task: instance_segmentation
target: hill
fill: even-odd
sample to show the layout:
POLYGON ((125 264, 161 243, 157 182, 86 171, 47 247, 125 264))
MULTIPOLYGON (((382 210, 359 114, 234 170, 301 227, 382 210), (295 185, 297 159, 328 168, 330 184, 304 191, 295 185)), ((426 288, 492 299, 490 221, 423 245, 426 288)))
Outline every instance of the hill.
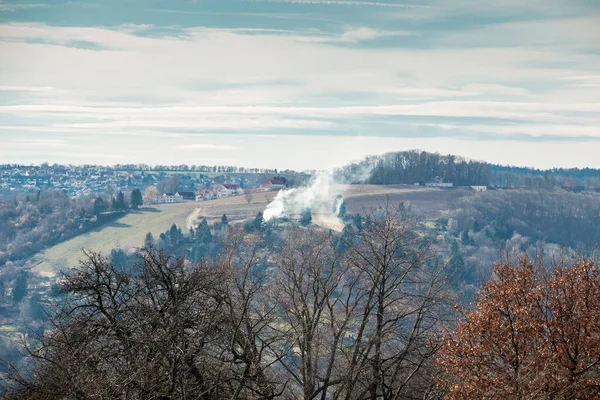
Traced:
MULTIPOLYGON (((255 193, 250 202, 243 196, 225 198, 198 203, 192 202, 145 207, 130 213, 106 225, 53 246, 35 255, 31 261, 35 266, 33 270, 43 275, 51 276, 61 268, 76 265, 81 256, 82 249, 89 249, 95 251, 110 252, 113 248, 131 249, 142 245, 146 234, 150 231, 155 237, 167 230, 174 223, 186 231, 205 217, 209 223, 218 221, 225 213, 231 223, 241 222, 254 217, 259 212, 263 211, 268 203, 274 199, 276 192, 255 193)), ((343 193, 350 211, 354 213, 373 206, 382 201, 388 196, 395 201, 414 201, 422 205, 429 204, 431 209, 435 209, 437 204, 448 196, 448 192, 444 190, 414 187, 409 185, 334 185, 329 203, 333 204, 336 193, 343 193)))
POLYGON ((150 232, 157 235, 165 231, 173 224, 184 227, 186 226, 188 218, 196 206, 196 203, 181 203, 141 208, 137 211, 133 211, 118 219, 104 226, 55 245, 35 255, 32 261, 35 265, 34 271, 44 275, 51 276, 60 268, 76 265, 81 256, 82 249, 88 249, 96 251, 108 252, 117 247, 127 249, 142 245, 146 234, 150 232))

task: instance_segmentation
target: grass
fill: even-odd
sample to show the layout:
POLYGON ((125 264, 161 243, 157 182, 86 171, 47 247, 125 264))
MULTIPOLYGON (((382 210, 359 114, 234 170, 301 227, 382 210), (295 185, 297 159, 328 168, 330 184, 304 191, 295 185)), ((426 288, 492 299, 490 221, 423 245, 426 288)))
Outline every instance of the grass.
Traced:
POLYGON ((169 228, 173 223, 185 229, 188 216, 193 212, 197 204, 192 202, 184 203, 163 205, 144 208, 130 213, 100 228, 83 234, 51 247, 36 255, 33 260, 38 263, 33 270, 45 276, 53 276, 59 269, 71 267, 77 264, 82 255, 82 249, 87 249, 95 251, 108 252, 114 248, 128 249, 142 246, 146 233, 151 232, 155 237, 169 228))

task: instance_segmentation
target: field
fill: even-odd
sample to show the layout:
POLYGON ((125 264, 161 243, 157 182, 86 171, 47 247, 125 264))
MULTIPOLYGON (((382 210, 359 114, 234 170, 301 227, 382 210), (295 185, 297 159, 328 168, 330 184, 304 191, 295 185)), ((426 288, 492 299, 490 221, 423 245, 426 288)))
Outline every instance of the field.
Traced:
POLYGON ((87 249, 97 251, 108 252, 112 249, 118 247, 128 249, 143 245, 145 235, 149 232, 156 236, 165 231, 174 223, 183 228, 187 226, 187 219, 194 210, 196 203, 180 203, 148 207, 129 213, 123 217, 98 229, 90 231, 49 248, 35 256, 33 262, 38 264, 34 267, 34 271, 47 276, 52 276, 58 269, 76 265, 81 256, 81 249, 87 249))
MULTIPOLYGON (((224 213, 232 224, 255 217, 258 212, 264 210, 266 206, 277 194, 273 192, 254 193, 250 203, 245 196, 232 197, 196 203, 190 202, 147 207, 131 213, 101 228, 76 237, 54 246, 35 256, 32 261, 35 265, 34 270, 42 275, 51 276, 59 269, 76 265, 81 256, 81 249, 108 252, 114 248, 130 249, 141 246, 147 233, 151 232, 155 237, 169 228, 173 223, 185 230, 197 225, 201 218, 206 218, 210 223, 218 221, 224 213)), ((400 185, 381 186, 377 185, 335 185, 330 192, 330 197, 325 201, 332 205, 336 194, 343 194, 349 213, 362 212, 388 200, 396 204, 402 201, 408 203, 417 214, 426 219, 438 218, 449 200, 474 193, 467 189, 458 189, 446 190, 400 185)), ((327 215, 315 215, 313 222, 328 227, 340 225, 335 221, 330 221, 327 215)))

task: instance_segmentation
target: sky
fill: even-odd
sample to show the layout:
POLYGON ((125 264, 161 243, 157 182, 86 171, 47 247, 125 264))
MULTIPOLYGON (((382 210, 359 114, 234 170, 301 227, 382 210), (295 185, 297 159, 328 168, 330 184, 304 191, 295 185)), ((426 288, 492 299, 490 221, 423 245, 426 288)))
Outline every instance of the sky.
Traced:
POLYGON ((26 1, 0 0, 0 163, 147 164, 231 165, 285 169, 330 169, 369 155, 394 151, 419 149, 504 164, 539 167, 600 167, 600 0, 363 0, 34 0, 26 1))

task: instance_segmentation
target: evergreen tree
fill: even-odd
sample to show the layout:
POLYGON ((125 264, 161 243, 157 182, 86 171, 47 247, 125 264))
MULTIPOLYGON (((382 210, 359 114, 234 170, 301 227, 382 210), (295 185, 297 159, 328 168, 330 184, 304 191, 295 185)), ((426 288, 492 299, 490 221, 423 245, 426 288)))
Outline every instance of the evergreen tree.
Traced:
POLYGON ((471 244, 471 240, 469 236, 468 230, 464 230, 461 236, 461 241, 463 245, 463 246, 467 246, 471 244))
POLYGON ((155 243, 154 240, 153 236, 151 232, 148 232, 145 237, 144 244, 145 248, 147 248, 148 249, 153 247, 155 243))
POLYGON ((262 228, 264 221, 263 213, 259 211, 256 216, 254 220, 254 229, 259 230, 262 228))
POLYGON ((224 215, 221 218, 221 224, 224 226, 228 225, 228 220, 226 214, 222 214, 224 215))
POLYGON ((105 205, 104 201, 101 197, 97 197, 94 201, 93 210, 95 215, 97 216, 104 212, 106 208, 105 205))
POLYGON ((207 221, 204 217, 203 219, 196 230, 195 239, 196 243, 201 243, 206 244, 211 242, 212 240, 212 234, 208 225, 207 221))
POLYGON ((342 202, 340 206, 340 207, 339 211, 338 216, 340 219, 344 219, 346 217, 347 213, 346 203, 344 202, 342 202))
POLYGON ((451 257, 448 263, 448 272, 450 281, 454 284, 456 284, 464 277, 465 273, 465 267, 464 260, 460 252, 458 241, 454 240, 451 246, 451 257))
POLYGON ((113 211, 117 211, 117 203, 115 198, 113 196, 112 198, 111 204, 111 208, 113 211))
POLYGON ((0 277, 0 304, 4 302, 5 298, 6 291, 6 287, 4 279, 1 275, 0 277))
POLYGON ((121 211, 122 211, 126 210, 127 206, 125 202, 125 198, 123 192, 120 191, 118 195, 117 194, 116 204, 116 208, 121 211))
POLYGON ((28 277, 26 271, 21 271, 16 280, 14 285, 12 294, 14 303, 19 303, 22 299, 26 297, 28 292, 28 277))
POLYGON ((309 208, 305 208, 302 212, 299 221, 301 225, 306 226, 312 223, 312 216, 311 209, 309 208))
POLYGON ((136 209, 143 204, 143 197, 140 190, 138 189, 134 189, 131 193, 131 204, 132 208, 136 209))

